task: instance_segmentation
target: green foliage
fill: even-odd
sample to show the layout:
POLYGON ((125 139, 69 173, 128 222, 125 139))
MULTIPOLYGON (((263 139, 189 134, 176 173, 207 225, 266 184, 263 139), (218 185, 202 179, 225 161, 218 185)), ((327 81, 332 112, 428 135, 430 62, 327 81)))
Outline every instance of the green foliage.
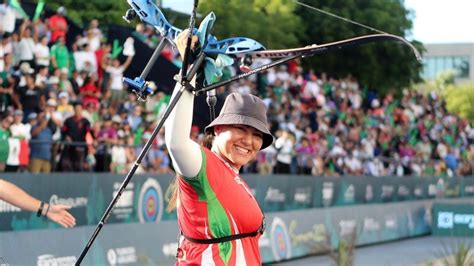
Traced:
POLYGON ((474 102, 474 83, 466 84, 454 85, 448 85, 443 93, 446 103, 447 110, 451 113, 457 114, 459 116, 463 118, 467 118, 471 124, 474 124, 474 108, 473 110, 474 102))
POLYGON ((428 81, 415 85, 414 89, 424 94, 434 92, 445 100, 447 110, 451 113, 458 115, 458 116, 469 120, 470 124, 474 124, 474 112, 472 108, 474 105, 474 83, 467 83, 455 84, 455 73, 451 71, 447 71, 438 75, 436 79, 432 81, 428 81))
POLYGON ((129 6, 125 0, 90 0, 86 1, 70 0, 64 0, 50 1, 46 0, 46 5, 54 10, 55 10, 60 6, 66 7, 67 11, 67 16, 77 24, 82 27, 87 27, 92 19, 98 19, 101 25, 113 24, 126 25, 130 25, 121 18, 129 8, 129 6))
POLYGON ((201 0, 199 7, 199 11, 204 16, 213 11, 216 15, 217 19, 212 33, 219 39, 240 36, 252 38, 260 42, 268 49, 286 48, 298 46, 298 30, 302 25, 300 18, 294 15, 295 3, 290 0, 231 0, 227 1, 217 0, 201 0))
POLYGON ((432 265, 455 266, 470 266, 474 265, 474 254, 470 251, 472 247, 471 241, 462 239, 451 245, 445 244, 447 243, 442 243, 442 249, 435 255, 440 258, 434 261, 428 262, 427 265, 432 265))
MULTIPOLYGON (((381 92, 393 91, 407 86, 412 83, 420 81, 419 73, 422 66, 416 59, 410 48, 395 42, 378 42, 339 51, 325 54, 305 60, 306 64, 317 71, 323 71, 339 77, 344 77, 350 74, 358 78, 361 83, 381 92)), ((301 0, 306 4, 319 8, 345 18, 364 24, 388 33, 403 36, 412 29, 411 12, 404 8, 402 1, 398 0, 367 0, 363 1, 349 0, 301 0)), ((301 43, 311 43, 322 44, 364 35, 377 33, 364 28, 329 16, 305 7, 298 7, 297 13, 305 23, 305 33, 301 39, 301 43)), ((423 47, 420 42, 412 42, 420 51, 423 47)))
MULTIPOLYGON (((268 49, 292 48, 316 43, 321 44, 373 33, 363 28, 298 5, 292 0, 201 0, 198 11, 202 18, 212 11, 216 14, 217 20, 212 33, 219 39, 240 36, 252 38, 260 42, 268 49)), ((344 77, 350 74, 358 78, 362 84, 383 93, 405 87, 420 80, 419 74, 422 66, 415 58, 411 50, 406 46, 393 42, 379 42, 334 52, 322 54, 302 61, 317 72, 326 72, 339 77, 344 77)), ((402 0, 299 0, 305 3, 387 32, 401 36, 408 34, 412 27, 412 12, 404 8, 402 0)), ((91 19, 97 18, 102 26, 112 23, 133 27, 137 23, 127 24, 122 18, 129 6, 125 0, 91 0, 87 1, 69 0, 46 1, 47 6, 54 9, 62 5, 67 8, 69 17, 80 26, 87 26, 91 19)), ((169 21, 174 25, 181 28, 187 27, 188 16, 166 10, 162 10, 169 21)), ((414 40, 413 44, 423 51, 422 44, 414 40)))

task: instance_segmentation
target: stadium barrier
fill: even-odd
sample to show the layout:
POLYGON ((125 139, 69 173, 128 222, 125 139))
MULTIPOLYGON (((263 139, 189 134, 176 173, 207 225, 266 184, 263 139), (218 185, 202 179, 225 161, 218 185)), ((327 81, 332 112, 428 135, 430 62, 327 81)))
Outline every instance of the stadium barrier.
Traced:
MULTIPOLYGON (((371 244, 427 234, 431 233, 432 204, 443 203, 472 204, 474 178, 431 179, 409 178, 373 178, 361 177, 331 178, 277 175, 269 176, 250 175, 245 177, 267 215, 267 228, 259 243, 263 261, 272 262, 325 252, 329 246, 335 247, 339 241, 355 233, 357 245, 371 244)), ((103 212, 120 185, 123 177, 109 174, 76 174, 22 175, 4 175, 6 179, 20 186, 36 197, 52 203, 66 203, 74 206, 71 211, 77 219, 78 225, 75 229, 58 229, 56 225, 29 213, 18 211, 3 202, 0 207, 1 230, 0 235, 0 259, 13 265, 50 265, 55 263, 75 261, 92 233, 103 212)), ((175 214, 164 211, 166 189, 174 177, 168 175, 137 175, 131 182, 85 260, 83 265, 134 264, 169 265, 174 261, 178 231, 175 214)))
POLYGON ((469 203, 438 203, 434 204, 433 209, 433 235, 442 236, 451 236, 470 237, 474 237, 474 200, 469 203))

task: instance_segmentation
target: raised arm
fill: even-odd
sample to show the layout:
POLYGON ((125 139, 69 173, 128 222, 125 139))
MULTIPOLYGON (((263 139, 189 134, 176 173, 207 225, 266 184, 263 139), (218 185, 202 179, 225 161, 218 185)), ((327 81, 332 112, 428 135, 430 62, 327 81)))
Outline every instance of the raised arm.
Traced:
MULTIPOLYGON (((173 162, 174 167, 177 173, 186 177, 195 177, 198 173, 201 167, 202 161, 201 149, 199 144, 193 141, 190 137, 192 123, 194 104, 194 95, 190 92, 185 90, 178 102, 165 123, 165 139, 167 147, 173 162)), ((178 36, 176 42, 179 50, 182 55, 186 44, 186 39, 187 33, 185 31, 178 36)), ((181 88, 181 84, 177 83, 173 93, 172 100, 176 95, 177 91, 181 88)), ((196 81, 193 80, 193 86, 196 81)))

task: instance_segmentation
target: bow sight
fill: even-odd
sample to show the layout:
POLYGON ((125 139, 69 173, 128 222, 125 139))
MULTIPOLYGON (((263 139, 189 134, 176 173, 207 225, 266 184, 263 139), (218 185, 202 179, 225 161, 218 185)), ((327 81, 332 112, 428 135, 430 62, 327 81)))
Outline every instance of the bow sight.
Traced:
POLYGON ((138 16, 137 15, 136 12, 132 9, 128 9, 126 12, 126 13, 122 18, 129 23, 134 19, 138 16))

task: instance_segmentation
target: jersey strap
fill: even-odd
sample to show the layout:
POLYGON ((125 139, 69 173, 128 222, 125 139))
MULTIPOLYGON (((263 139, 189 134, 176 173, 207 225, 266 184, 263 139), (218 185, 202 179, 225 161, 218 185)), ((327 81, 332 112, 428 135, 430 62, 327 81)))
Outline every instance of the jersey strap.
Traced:
POLYGON ((181 235, 182 235, 188 240, 191 242, 201 244, 213 244, 226 242, 244 238, 257 236, 259 234, 263 234, 266 226, 265 217, 263 217, 262 223, 259 228, 255 231, 249 233, 245 233, 227 236, 217 238, 207 239, 197 239, 187 236, 181 231, 181 235))

